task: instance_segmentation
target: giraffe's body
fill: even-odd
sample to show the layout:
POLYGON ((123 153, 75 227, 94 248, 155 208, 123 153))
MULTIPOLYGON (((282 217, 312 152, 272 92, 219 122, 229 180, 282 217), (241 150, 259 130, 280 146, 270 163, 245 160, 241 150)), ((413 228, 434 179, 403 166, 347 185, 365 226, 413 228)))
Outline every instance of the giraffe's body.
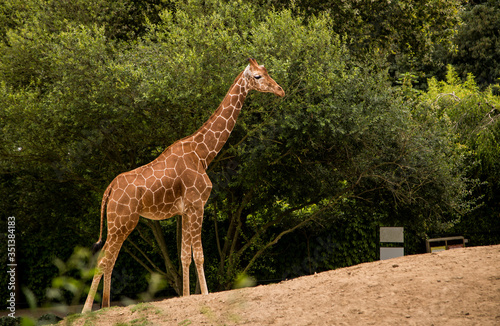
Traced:
POLYGON ((206 172, 207 167, 226 142, 233 128, 247 94, 252 89, 264 92, 272 92, 279 96, 284 96, 284 91, 267 73, 266 69, 250 58, 250 64, 236 79, 219 107, 200 129, 193 134, 176 142, 166 149, 160 156, 150 163, 119 175, 112 181, 104 193, 101 209, 101 235, 98 243, 101 242, 104 211, 107 210, 108 236, 99 258, 97 269, 83 311, 86 312, 91 310, 95 294, 101 278, 104 274, 104 284, 102 306, 108 308, 110 300, 111 273, 122 244, 138 223, 140 216, 156 220, 162 220, 177 215, 182 215, 182 242, 181 259, 183 270, 183 295, 189 295, 189 266, 193 255, 197 270, 202 294, 208 294, 203 267, 204 259, 201 238, 201 231, 204 207, 209 197, 212 185, 206 172))

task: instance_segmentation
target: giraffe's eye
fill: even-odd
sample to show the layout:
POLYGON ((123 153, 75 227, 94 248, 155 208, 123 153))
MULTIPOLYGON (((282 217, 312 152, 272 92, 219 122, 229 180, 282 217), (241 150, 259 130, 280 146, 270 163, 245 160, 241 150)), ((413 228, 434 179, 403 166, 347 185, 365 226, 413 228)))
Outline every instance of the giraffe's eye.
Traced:
POLYGON ((255 79, 259 79, 262 77, 259 75, 255 75, 254 77, 255 79))

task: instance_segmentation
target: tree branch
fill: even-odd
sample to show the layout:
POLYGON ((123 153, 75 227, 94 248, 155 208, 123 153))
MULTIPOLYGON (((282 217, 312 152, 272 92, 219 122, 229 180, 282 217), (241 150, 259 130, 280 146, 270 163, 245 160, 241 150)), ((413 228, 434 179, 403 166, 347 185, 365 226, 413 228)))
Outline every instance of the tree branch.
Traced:
MULTIPOLYGON (((140 252, 143 257, 151 264, 156 271, 162 274, 164 274, 164 272, 160 270, 160 268, 155 265, 153 261, 151 261, 147 255, 129 238, 127 238, 126 241, 132 244, 133 247, 140 252)), ((130 251, 126 251, 129 252, 130 254, 130 251)), ((149 269, 148 270, 149 272, 149 269)))
MULTIPOLYGON (((141 265, 150 273, 154 273, 155 272, 140 259, 134 254, 125 246, 124 245, 124 250, 141 265)), ((161 274, 164 274, 164 272, 161 272, 161 274)))
POLYGON ((168 251, 161 226, 159 221, 149 221, 148 223, 152 230, 155 238, 159 246, 164 260, 167 273, 172 278, 173 282, 172 286, 178 295, 181 295, 182 291, 182 284, 179 273, 178 273, 169 256, 168 251))

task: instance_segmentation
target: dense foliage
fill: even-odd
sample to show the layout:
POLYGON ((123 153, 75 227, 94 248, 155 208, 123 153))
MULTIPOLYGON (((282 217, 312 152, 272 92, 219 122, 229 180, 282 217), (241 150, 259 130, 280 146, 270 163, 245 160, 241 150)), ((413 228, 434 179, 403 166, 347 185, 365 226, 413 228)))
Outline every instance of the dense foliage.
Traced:
POLYGON ((453 39, 453 47, 450 56, 450 60, 464 78, 468 73, 472 73, 476 78, 479 84, 484 87, 489 85, 498 83, 498 78, 500 78, 500 40, 499 36, 500 24, 500 2, 497 0, 487 0, 475 5, 470 5, 462 16, 462 21, 461 25, 453 39))
MULTIPOLYGON (((90 247, 98 236, 100 199, 105 188, 117 174, 150 162, 174 141, 195 131, 215 110, 237 74, 245 68, 248 56, 256 58, 285 90, 286 98, 278 99, 269 94, 250 93, 231 138, 208 169, 214 188, 206 208, 203 235, 207 279, 210 291, 231 288, 239 275, 247 274, 259 280, 277 280, 377 259, 377 228, 383 225, 405 225, 407 253, 417 253, 427 235, 451 232, 477 236, 472 244, 498 243, 498 182, 498 99, 491 87, 481 91, 471 74, 465 82, 449 67, 446 81, 429 80, 427 91, 414 89, 416 78, 435 73, 448 60, 457 60, 461 48, 450 46, 468 32, 460 21, 473 20, 475 7, 462 8, 460 1, 396 1, 364 2, 300 1, 290 6, 287 2, 237 1, 85 1, 13 0, 0 4, 0 209, 2 220, 15 215, 19 282, 44 303, 52 279, 89 278, 75 271, 62 271, 60 259, 68 260, 76 246, 90 247)), ((150 273, 160 274, 170 286, 158 295, 179 294, 181 273, 178 261, 180 217, 159 222, 143 219, 124 245, 113 274, 113 299, 145 293, 150 273)), ((479 65, 480 59, 463 55, 460 60, 479 65)), ((481 4, 498 13, 493 1, 481 4)), ((72 292, 80 297, 85 289, 72 292)), ((493 77, 480 84, 494 83, 493 77)))
POLYGON ((481 197, 482 205, 462 218, 453 228, 454 232, 467 236, 474 245, 484 245, 498 242, 500 226, 500 214, 498 210, 500 177, 499 172, 500 153, 499 140, 500 133, 499 113, 500 98, 494 95, 491 86, 481 91, 476 83, 473 75, 469 74, 465 80, 461 80, 453 67, 449 66, 445 81, 429 80, 429 91, 423 96, 424 101, 430 104, 432 112, 449 121, 452 132, 456 135, 457 143, 466 154, 464 163, 469 179, 479 181, 478 187, 473 189, 471 197, 481 197))

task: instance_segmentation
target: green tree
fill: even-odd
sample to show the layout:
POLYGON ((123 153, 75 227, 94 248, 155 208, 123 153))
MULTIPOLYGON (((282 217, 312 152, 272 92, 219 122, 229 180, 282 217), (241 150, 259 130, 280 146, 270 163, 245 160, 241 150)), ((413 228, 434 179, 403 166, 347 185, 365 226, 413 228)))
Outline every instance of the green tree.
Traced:
MULTIPOLYGON (((129 164, 133 164, 137 149, 129 147, 122 153, 123 148, 115 142, 137 121, 141 123, 143 115, 139 110, 128 110, 131 98, 130 88, 123 85, 136 83, 133 76, 126 77, 119 66, 112 63, 117 44, 107 38, 105 27, 89 26, 67 22, 62 30, 51 31, 42 23, 30 20, 21 28, 8 30, 8 40, 0 46, 1 57, 0 67, 2 100, 0 115, 2 145, 0 163, 1 167, 2 191, 6 199, 2 213, 15 216, 18 223, 19 244, 17 250, 20 261, 20 284, 32 288, 37 297, 41 298, 56 270, 52 262, 55 257, 68 257, 74 246, 84 244, 98 231, 96 225, 86 223, 98 215, 98 208, 92 205, 100 200, 103 184, 120 169, 125 169, 122 158, 129 164), (115 160, 110 160, 107 155, 115 156, 115 160), (127 126, 126 117, 132 117, 127 126)), ((139 135, 139 139, 149 139, 139 135)))
POLYGON ((106 28, 106 37, 113 39, 131 40, 143 34, 146 20, 156 22, 158 18, 157 13, 161 8, 174 6, 168 1, 152 0, 126 0, 120 1, 98 0, 77 0, 73 1, 49 0, 10 0, 0 3, 0 41, 8 41, 7 33, 11 30, 25 27, 30 24, 37 24, 41 25, 50 32, 57 32, 65 29, 68 23, 90 26, 94 24, 106 28))
POLYGON ((493 94, 491 86, 482 91, 476 83, 473 74, 469 74, 465 80, 460 79, 458 74, 452 66, 448 66, 448 72, 445 81, 438 81, 434 78, 429 81, 429 91, 422 96, 431 106, 433 112, 448 121, 451 131, 455 134, 457 144, 467 156, 464 164, 469 180, 479 180, 479 185, 471 195, 475 197, 482 197, 481 205, 463 217, 453 230, 470 238, 471 244, 476 245, 497 244, 500 240, 500 222, 498 205, 499 166, 500 153, 499 148, 499 112, 500 98, 493 94))
POLYGON ((457 28, 457 32, 453 39, 453 46, 450 52, 450 61, 462 77, 466 77, 467 73, 472 73, 481 87, 485 87, 489 85, 497 83, 500 76, 500 64, 499 60, 500 54, 500 43, 498 32, 500 29, 500 3, 496 0, 490 0, 477 4, 470 4, 461 16, 462 22, 457 28))
POLYGON ((372 56, 376 53, 387 58, 392 76, 396 81, 402 74, 413 72, 423 85, 430 74, 442 70, 445 61, 445 53, 442 49, 451 47, 451 40, 455 33, 455 28, 460 21, 460 17, 465 1, 459 0, 436 1, 432 0, 420 1, 402 0, 364 1, 360 0, 348 1, 314 0, 301 0, 293 2, 275 0, 271 2, 278 7, 286 7, 305 12, 307 17, 325 12, 329 13, 330 25, 333 30, 344 38, 352 54, 359 57, 372 56))

